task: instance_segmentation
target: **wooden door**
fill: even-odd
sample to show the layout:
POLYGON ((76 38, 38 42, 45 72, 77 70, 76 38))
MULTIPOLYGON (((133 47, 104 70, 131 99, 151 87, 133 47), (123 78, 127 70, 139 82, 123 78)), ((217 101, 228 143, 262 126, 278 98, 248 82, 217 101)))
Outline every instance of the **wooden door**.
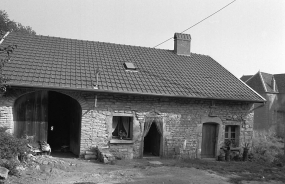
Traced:
POLYGON ((215 153, 216 149, 215 150, 216 145, 217 135, 216 133, 217 125, 213 123, 204 123, 202 129, 202 144, 201 157, 204 158, 211 158, 215 157, 215 153))
POLYGON ((15 133, 16 137, 22 137, 26 135, 34 137, 34 141, 46 141, 47 139, 47 130, 48 120, 47 116, 48 112, 47 104, 48 98, 47 91, 38 91, 40 92, 35 92, 24 95, 17 99, 14 106, 15 118, 14 116, 15 122, 15 133))

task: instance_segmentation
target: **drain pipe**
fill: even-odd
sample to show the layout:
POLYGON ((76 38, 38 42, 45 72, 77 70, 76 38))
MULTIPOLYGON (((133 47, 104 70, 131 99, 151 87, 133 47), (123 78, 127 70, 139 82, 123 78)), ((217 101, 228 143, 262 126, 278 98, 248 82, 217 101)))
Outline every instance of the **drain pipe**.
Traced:
POLYGON ((250 113, 256 110, 257 109, 258 109, 264 106, 266 102, 263 102, 261 105, 254 108, 249 111, 250 113))

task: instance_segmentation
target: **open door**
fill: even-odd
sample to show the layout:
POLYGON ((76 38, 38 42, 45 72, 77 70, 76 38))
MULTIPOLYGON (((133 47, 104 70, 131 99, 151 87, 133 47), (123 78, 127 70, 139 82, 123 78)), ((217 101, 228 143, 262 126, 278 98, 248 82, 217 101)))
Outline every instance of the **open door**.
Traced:
POLYGON ((52 151, 59 150, 63 146, 68 146, 71 152, 76 155, 80 155, 80 142, 81 122, 82 110, 80 104, 74 99, 68 96, 58 92, 48 91, 38 91, 23 95, 16 100, 14 104, 14 118, 15 122, 14 126, 14 133, 17 138, 28 136, 33 137, 33 142, 44 141, 48 141, 46 142, 51 145, 52 151))
POLYGON ((157 129, 155 122, 154 124, 153 122, 149 130, 149 131, 145 137, 144 140, 144 145, 143 156, 160 156, 160 146, 161 136, 157 129))

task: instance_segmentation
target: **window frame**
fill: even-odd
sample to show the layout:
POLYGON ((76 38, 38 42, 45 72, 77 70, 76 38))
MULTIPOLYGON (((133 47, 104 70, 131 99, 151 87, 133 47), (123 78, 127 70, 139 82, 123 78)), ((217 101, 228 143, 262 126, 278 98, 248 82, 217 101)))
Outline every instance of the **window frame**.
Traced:
MULTIPOLYGON (((132 141, 133 139, 133 130, 134 120, 134 116, 133 114, 119 113, 113 113, 111 122, 111 126, 113 126, 113 123, 114 117, 127 117, 131 118, 130 121, 129 130, 130 128, 130 134, 129 132, 130 137, 128 138, 123 139, 123 140, 128 141, 132 141)), ((112 135, 116 128, 115 126, 114 131, 111 132, 111 140, 120 140, 119 137, 120 136, 114 136, 112 135)))
POLYGON ((239 147, 240 129, 240 125, 225 125, 225 130, 224 141, 226 142, 228 140, 232 140, 230 141, 234 142, 234 146, 233 144, 232 147, 239 147), (234 135, 234 138, 230 138, 233 137, 230 135, 234 135), (231 129, 234 127, 234 130, 231 129), (227 138, 226 136, 227 134, 227 138))

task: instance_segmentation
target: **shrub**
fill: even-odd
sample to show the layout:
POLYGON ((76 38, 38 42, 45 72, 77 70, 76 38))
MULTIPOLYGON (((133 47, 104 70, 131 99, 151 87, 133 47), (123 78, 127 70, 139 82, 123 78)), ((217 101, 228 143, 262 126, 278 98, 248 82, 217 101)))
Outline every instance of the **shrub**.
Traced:
POLYGON ((7 160, 5 159, 1 159, 0 162, 0 166, 3 167, 4 167, 9 170, 9 174, 12 175, 17 175, 15 176, 19 175, 19 171, 17 169, 17 165, 18 167, 20 163, 18 163, 20 162, 14 159, 7 160))
POLYGON ((274 133, 270 132, 254 132, 253 142, 252 147, 253 160, 267 162, 267 163, 271 163, 275 161, 277 158, 278 160, 277 155, 283 155, 284 153, 283 149, 284 143, 282 143, 282 139, 278 138, 274 133))
POLYGON ((18 156, 23 159, 25 154, 28 150, 27 145, 27 141, 24 139, 20 139, 13 136, 9 133, 5 132, 0 132, 0 159, 13 159, 18 156))

